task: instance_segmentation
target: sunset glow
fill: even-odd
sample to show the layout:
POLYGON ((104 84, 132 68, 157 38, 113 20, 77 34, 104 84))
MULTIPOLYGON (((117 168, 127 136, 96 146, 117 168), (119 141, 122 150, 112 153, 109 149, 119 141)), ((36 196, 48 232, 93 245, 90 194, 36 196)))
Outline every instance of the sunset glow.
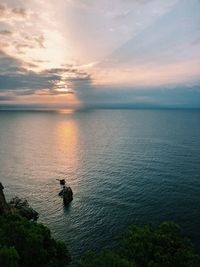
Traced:
POLYGON ((57 88, 56 91, 63 93, 69 93, 70 92, 69 89, 65 88, 57 88))
MULTIPOLYGON (((53 105, 64 108, 78 105, 85 106, 123 105, 137 102, 136 94, 140 91, 140 99, 144 97, 145 92, 153 90, 153 102, 157 105, 173 105, 178 102, 190 106, 198 106, 200 75, 200 31, 198 26, 200 22, 200 4, 198 0, 187 1, 183 0, 172 0, 164 2, 159 0, 143 1, 100 1, 80 0, 68 1, 60 0, 55 7, 55 1, 29 0, 23 3, 17 0, 12 1, 6 0, 0 4, 0 68, 1 72, 0 79, 0 108, 25 105, 40 106, 49 106, 53 105), (161 96, 163 89, 171 99, 167 100, 161 96), (180 87, 184 88, 184 94, 179 93, 180 87), (174 103, 175 95, 177 99, 174 103)), ((145 100, 144 105, 149 105, 145 100)))

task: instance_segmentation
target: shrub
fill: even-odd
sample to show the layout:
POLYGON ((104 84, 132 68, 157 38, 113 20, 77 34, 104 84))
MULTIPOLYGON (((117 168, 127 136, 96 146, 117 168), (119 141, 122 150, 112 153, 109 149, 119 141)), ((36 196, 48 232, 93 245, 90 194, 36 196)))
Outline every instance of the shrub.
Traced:
POLYGON ((122 266, 131 267, 133 266, 138 267, 200 267, 200 257, 195 252, 192 243, 186 238, 182 237, 180 227, 176 224, 172 222, 165 222, 157 227, 149 226, 151 225, 141 226, 135 226, 135 225, 128 227, 121 239, 118 250, 114 252, 109 251, 96 254, 94 253, 87 253, 78 263, 78 267, 124 267, 122 266))
POLYGON ((61 241, 57 241, 51 237, 50 230, 42 224, 31 222, 24 218, 18 215, 9 214, 0 216, 0 242, 1 246, 0 255, 0 266, 17 267, 37 267, 56 267, 67 266, 70 261, 70 256, 65 243, 61 241))

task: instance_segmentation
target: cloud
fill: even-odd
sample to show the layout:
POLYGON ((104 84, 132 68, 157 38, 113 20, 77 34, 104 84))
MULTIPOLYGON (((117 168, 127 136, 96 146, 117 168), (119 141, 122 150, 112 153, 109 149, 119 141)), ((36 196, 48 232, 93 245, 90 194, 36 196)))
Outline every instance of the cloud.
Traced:
POLYGON ((31 51, 37 52, 39 49, 44 50, 45 46, 45 38, 42 25, 38 25, 43 22, 42 21, 34 7, 32 9, 30 4, 24 4, 20 1, 16 1, 8 2, 7 0, 8 4, 0 4, 0 34, 1 40, 0 45, 0 49, 12 57, 16 58, 16 57, 20 60, 29 61, 29 66, 32 62, 31 51))
POLYGON ((32 1, 6 0, 7 4, 0 4, 0 58, 0 103, 15 105, 19 104, 25 106, 29 103, 30 107, 51 103, 52 105, 74 103, 77 99, 84 105, 90 107, 126 107, 172 105, 198 106, 199 88, 195 85, 200 83, 199 78, 200 52, 199 47, 200 29, 199 0, 171 0, 167 1, 153 0, 104 0, 100 1, 84 0, 59 0, 56 6, 54 0, 45 1, 37 0, 32 1))
POLYGON ((76 68, 76 66, 68 65, 64 68, 57 68, 47 69, 41 72, 37 72, 29 71, 23 67, 25 63, 21 61, 11 57, 0 51, 0 94, 1 98, 0 101, 12 100, 16 97, 23 96, 29 96, 33 95, 42 96, 68 95, 77 94, 83 85, 90 83, 90 78, 88 74, 76 68))
POLYGON ((172 87, 159 87, 133 87, 123 86, 125 87, 117 86, 108 86, 88 85, 83 88, 79 92, 79 97, 83 102, 85 107, 90 108, 200 108, 200 85, 175 85, 172 87))
POLYGON ((24 20, 29 16, 29 12, 23 8, 15 8, 9 7, 5 4, 0 4, 0 21, 17 20, 24 20))
POLYGON ((13 100, 16 98, 13 96, 1 95, 0 93, 0 102, 3 101, 8 101, 13 100))
POLYGON ((38 35, 30 36, 25 36, 17 34, 16 35, 12 32, 7 30, 2 30, 0 33, 1 38, 0 49, 4 49, 6 51, 5 52, 11 48, 15 50, 16 52, 17 53, 22 54, 26 54, 27 52, 27 50, 31 50, 39 48, 42 49, 46 48, 45 47, 45 38, 42 34, 38 35))
POLYGON ((1 91, 5 91, 10 90, 8 91, 23 90, 24 88, 24 94, 26 94, 26 89, 30 89, 30 87, 33 91, 34 92, 42 88, 52 88, 53 86, 52 81, 54 81, 59 78, 59 76, 55 74, 39 73, 35 73, 32 71, 28 71, 24 68, 22 66, 24 62, 21 62, 21 61, 11 57, 2 52, 0 54, 0 70, 4 71, 0 73, 0 89, 1 91))
POLYGON ((13 35, 12 34, 12 32, 7 30, 1 30, 0 33, 0 35, 9 36, 13 35))

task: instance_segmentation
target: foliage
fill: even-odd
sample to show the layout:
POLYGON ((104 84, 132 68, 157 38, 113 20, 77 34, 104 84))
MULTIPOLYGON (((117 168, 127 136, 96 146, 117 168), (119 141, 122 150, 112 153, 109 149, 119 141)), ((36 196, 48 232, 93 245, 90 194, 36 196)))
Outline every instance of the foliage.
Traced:
POLYGON ((115 252, 103 252, 96 254, 91 252, 86 254, 78 263, 78 267, 134 267, 132 266, 139 267, 200 267, 200 257, 195 252, 191 242, 187 239, 182 237, 180 228, 177 224, 170 222, 165 222, 156 228, 150 225, 142 226, 135 226, 135 225, 128 227, 123 236, 121 242, 120 240, 119 249, 115 252))
POLYGON ((1 248, 0 246, 0 266, 9 267, 18 267, 18 264, 19 256, 15 248, 11 247, 2 246, 1 248))
POLYGON ((105 250, 96 255, 95 253, 90 252, 90 251, 86 253, 78 264, 79 267, 136 267, 135 264, 120 256, 112 251, 105 250))
POLYGON ((0 216, 0 259, 0 266, 11 267, 41 267, 62 267, 67 266, 70 260, 69 253, 64 242, 54 240, 51 236, 50 230, 46 227, 44 225, 28 221, 28 220, 17 215, 10 215, 6 215, 0 216))
MULTIPOLYGON (((87 252, 76 265, 79 267, 200 267, 200 257, 195 252, 193 246, 190 241, 182 236, 180 227, 176 224, 171 222, 164 222, 156 228, 150 225, 140 226, 133 225, 127 228, 119 242, 117 251, 108 250, 104 250, 99 253, 87 252)), ((31 222, 17 215, 8 214, 0 216, 0 266, 7 267, 63 267, 68 265, 70 261, 69 253, 63 241, 57 241, 51 237, 50 229, 41 224, 31 222)))

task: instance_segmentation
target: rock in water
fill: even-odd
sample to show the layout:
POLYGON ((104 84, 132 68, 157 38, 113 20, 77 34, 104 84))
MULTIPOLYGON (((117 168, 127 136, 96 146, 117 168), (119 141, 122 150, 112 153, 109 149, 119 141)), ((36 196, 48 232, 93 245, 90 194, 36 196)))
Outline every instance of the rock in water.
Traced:
POLYGON ((65 179, 61 179, 60 181, 60 185, 65 185, 65 179))
POLYGON ((71 187, 67 187, 63 188, 63 199, 64 205, 68 205, 73 199, 73 193, 71 187))
POLYGON ((55 179, 61 183, 59 184, 64 186, 66 182, 65 183, 65 179, 55 179))
POLYGON ((6 201, 5 196, 3 190, 4 188, 1 182, 0 183, 0 215, 7 213, 10 211, 9 206, 6 201))
POLYGON ((9 203, 10 206, 13 211, 18 211, 20 215, 28 219, 29 220, 34 220, 34 221, 38 219, 39 215, 29 204, 27 201, 28 200, 21 199, 17 197, 14 197, 9 203))
POLYGON ((69 187, 63 186, 63 189, 60 191, 59 196, 62 196, 63 198, 64 205, 68 205, 73 199, 73 192, 71 188, 72 187, 69 187))

